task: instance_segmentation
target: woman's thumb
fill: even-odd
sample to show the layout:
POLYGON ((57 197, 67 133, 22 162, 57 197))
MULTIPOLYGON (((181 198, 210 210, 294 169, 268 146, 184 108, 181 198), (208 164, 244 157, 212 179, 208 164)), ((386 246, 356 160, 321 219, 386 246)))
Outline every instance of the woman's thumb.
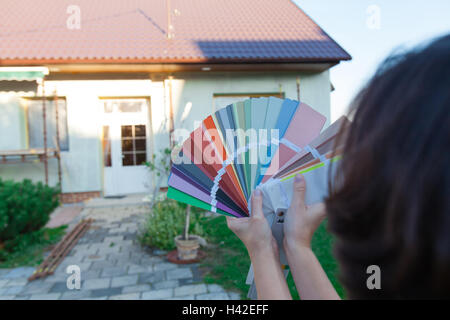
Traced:
POLYGON ((300 207, 300 206, 304 206, 304 202, 306 190, 306 182, 302 174, 297 174, 294 179, 293 188, 293 193, 291 202, 291 206, 294 205, 300 207))
POLYGON ((254 217, 263 217, 264 215, 262 209, 262 204, 263 198, 262 193, 259 189, 255 189, 255 190, 253 193, 251 200, 251 216, 254 217))

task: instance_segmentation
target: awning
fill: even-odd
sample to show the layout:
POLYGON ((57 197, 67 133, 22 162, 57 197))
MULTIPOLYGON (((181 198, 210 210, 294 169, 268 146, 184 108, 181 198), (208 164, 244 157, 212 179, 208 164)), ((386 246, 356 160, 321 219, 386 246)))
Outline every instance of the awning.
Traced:
POLYGON ((49 73, 48 68, 44 67, 0 67, 0 81, 37 81, 44 78, 49 73))

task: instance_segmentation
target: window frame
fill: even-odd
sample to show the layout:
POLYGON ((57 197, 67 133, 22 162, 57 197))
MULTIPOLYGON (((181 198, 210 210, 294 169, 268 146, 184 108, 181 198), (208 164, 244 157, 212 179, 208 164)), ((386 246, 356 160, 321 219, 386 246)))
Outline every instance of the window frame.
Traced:
MULTIPOLYGON (((64 101, 65 115, 66 113, 65 122, 62 124, 65 126, 67 135, 67 148, 60 148, 60 152, 70 152, 70 138, 68 122, 67 102, 67 98, 64 96, 29 96, 31 97, 25 96, 26 97, 21 97, 21 99, 25 108, 25 113, 24 111, 25 116, 26 128, 26 145, 27 149, 30 149, 30 128, 29 101, 41 101, 41 104, 44 99, 49 102, 54 102, 55 98, 58 100, 58 107, 60 101, 64 101)), ((59 119, 60 122, 64 120, 59 119)), ((59 142, 61 146, 61 141, 59 141, 59 142)), ((48 113, 47 115, 48 118, 48 113)), ((60 138, 61 140, 61 135, 60 138)), ((48 108, 47 111, 48 112, 48 108)))

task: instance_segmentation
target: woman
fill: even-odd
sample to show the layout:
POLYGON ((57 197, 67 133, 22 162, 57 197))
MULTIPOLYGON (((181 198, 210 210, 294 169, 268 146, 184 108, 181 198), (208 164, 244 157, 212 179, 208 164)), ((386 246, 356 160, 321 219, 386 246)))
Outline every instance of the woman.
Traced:
MULTIPOLYGON (((311 237, 324 218, 328 217, 328 226, 335 238, 335 256, 339 264, 340 278, 349 298, 450 298, 450 34, 404 55, 397 55, 386 60, 372 79, 356 98, 352 110, 352 123, 346 134, 343 160, 340 161, 336 185, 325 203, 309 207, 304 205, 305 181, 300 175, 294 181, 294 196, 284 222, 284 247, 294 281, 302 299, 340 299, 311 249, 311 237), (381 283, 380 289, 368 289, 368 266, 379 266, 381 283)), ((250 218, 227 218, 229 227, 245 244, 254 267, 255 281, 259 299, 291 299, 279 262, 277 245, 272 236, 270 228, 262 212, 262 195, 256 190, 252 197, 252 214, 250 218)))

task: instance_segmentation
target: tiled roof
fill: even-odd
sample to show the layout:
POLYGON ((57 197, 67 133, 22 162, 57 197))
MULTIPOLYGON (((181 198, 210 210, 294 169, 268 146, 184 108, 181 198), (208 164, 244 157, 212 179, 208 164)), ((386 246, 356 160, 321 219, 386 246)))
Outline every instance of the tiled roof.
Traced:
POLYGON ((210 62, 223 63, 244 62, 332 62, 351 59, 349 55, 312 20, 290 0, 105 0, 41 0, 37 1, 21 0, 14 0, 3 6, 0 12, 0 64, 9 64, 26 61, 33 63, 40 61, 57 63, 78 62, 116 62, 193 63, 210 62), (66 24, 71 14, 66 12, 71 4, 76 4, 80 9, 81 22, 80 29, 69 29, 66 24), (167 5, 170 1, 171 10, 172 38, 168 40, 168 14, 167 5))

